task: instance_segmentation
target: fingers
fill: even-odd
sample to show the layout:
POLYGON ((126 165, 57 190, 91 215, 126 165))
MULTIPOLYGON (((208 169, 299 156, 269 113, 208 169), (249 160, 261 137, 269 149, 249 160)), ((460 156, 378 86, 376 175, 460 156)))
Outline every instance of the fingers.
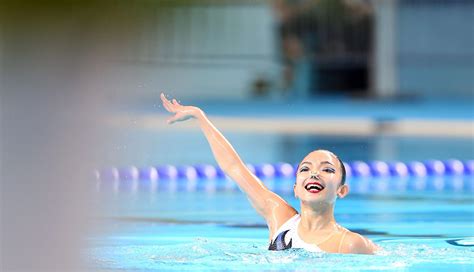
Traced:
POLYGON ((162 101, 162 103, 166 110, 170 112, 175 112, 173 105, 165 96, 162 92, 160 95, 160 97, 162 101))
POLYGON ((179 105, 176 100, 177 99, 173 99, 172 102, 169 101, 164 94, 165 93, 161 93, 160 96, 162 103, 166 110, 172 113, 175 113, 175 115, 167 119, 167 123, 169 124, 173 124, 174 123, 180 118, 179 114, 177 114, 176 106, 179 105))
POLYGON ((174 117, 169 118, 167 120, 167 124, 172 124, 176 122, 176 118, 174 117))
POLYGON ((163 105, 165 109, 169 112, 171 112, 171 110, 165 101, 164 103, 163 101, 163 105))
POLYGON ((163 92, 161 92, 160 97, 163 103, 166 99, 167 100, 163 92))
POLYGON ((175 114, 175 115, 167 119, 167 124, 171 125, 172 124, 178 121, 180 121, 178 120, 182 117, 179 114, 175 114))

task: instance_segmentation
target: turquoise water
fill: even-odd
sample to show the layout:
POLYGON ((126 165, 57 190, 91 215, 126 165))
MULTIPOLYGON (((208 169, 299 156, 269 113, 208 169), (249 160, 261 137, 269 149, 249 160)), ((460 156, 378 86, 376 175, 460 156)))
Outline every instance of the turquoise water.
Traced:
MULTIPOLYGON (((456 177, 440 177, 445 187, 427 186, 423 187, 411 186, 417 180, 408 180, 406 187, 389 186, 384 190, 369 190, 377 187, 378 181, 363 181, 371 186, 362 186, 362 181, 353 180, 351 184, 354 190, 347 198, 338 200, 335 217, 341 225, 367 236, 383 248, 376 256, 313 253, 297 250, 276 252, 268 251, 268 232, 263 220, 256 214, 244 195, 228 186, 226 181, 197 181, 202 187, 197 186, 192 190, 183 185, 184 181, 176 181, 177 185, 162 184, 154 191, 141 184, 137 187, 123 186, 99 186, 99 198, 103 208, 94 218, 101 226, 88 240, 89 246, 85 253, 89 269, 132 270, 258 270, 365 271, 472 271, 474 255, 474 198, 472 194, 473 176, 456 177), (462 190, 447 186, 460 181, 465 185, 462 190), (357 191, 356 186, 367 188, 357 191)), ((295 207, 300 206, 283 185, 275 189, 295 207)), ((291 184, 292 180, 272 182, 278 184, 291 184)), ((387 180, 388 184, 399 183, 399 180, 387 180)))

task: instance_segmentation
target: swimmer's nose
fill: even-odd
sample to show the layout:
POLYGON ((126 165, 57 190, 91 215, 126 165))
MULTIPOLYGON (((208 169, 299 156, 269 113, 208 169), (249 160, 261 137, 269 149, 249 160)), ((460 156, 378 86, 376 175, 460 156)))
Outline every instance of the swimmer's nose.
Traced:
POLYGON ((318 172, 310 172, 311 176, 311 178, 314 178, 319 179, 319 175, 318 172))

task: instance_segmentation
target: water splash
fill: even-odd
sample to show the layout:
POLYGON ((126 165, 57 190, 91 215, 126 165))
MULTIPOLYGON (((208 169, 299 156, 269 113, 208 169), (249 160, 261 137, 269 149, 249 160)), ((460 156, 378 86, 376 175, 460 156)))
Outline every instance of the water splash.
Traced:
POLYGON ((199 270, 213 268, 221 269, 264 270, 309 270, 324 271, 338 269, 345 271, 376 270, 383 271, 392 271, 417 267, 421 267, 425 270, 434 269, 440 266, 447 265, 461 269, 469 267, 474 256, 474 252, 470 249, 450 246, 445 243, 441 243, 430 245, 410 242, 390 243, 379 243, 384 248, 375 255, 351 255, 320 253, 316 253, 295 249, 284 251, 267 251, 267 245, 260 240, 239 242, 235 240, 228 242, 224 242, 220 239, 206 238, 196 238, 188 242, 171 243, 158 245, 138 245, 104 246, 91 248, 87 254, 92 262, 92 266, 101 269, 152 269, 165 270, 174 269, 199 270))

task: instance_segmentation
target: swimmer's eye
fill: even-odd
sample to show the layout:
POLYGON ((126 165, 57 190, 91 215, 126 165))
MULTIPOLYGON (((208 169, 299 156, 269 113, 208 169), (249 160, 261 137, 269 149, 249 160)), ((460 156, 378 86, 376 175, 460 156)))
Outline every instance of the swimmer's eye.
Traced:
POLYGON ((304 172, 309 170, 309 168, 307 167, 302 167, 300 170, 300 172, 304 172))
POLYGON ((335 173, 335 170, 331 168, 327 168, 322 170, 325 172, 331 173, 335 173))

